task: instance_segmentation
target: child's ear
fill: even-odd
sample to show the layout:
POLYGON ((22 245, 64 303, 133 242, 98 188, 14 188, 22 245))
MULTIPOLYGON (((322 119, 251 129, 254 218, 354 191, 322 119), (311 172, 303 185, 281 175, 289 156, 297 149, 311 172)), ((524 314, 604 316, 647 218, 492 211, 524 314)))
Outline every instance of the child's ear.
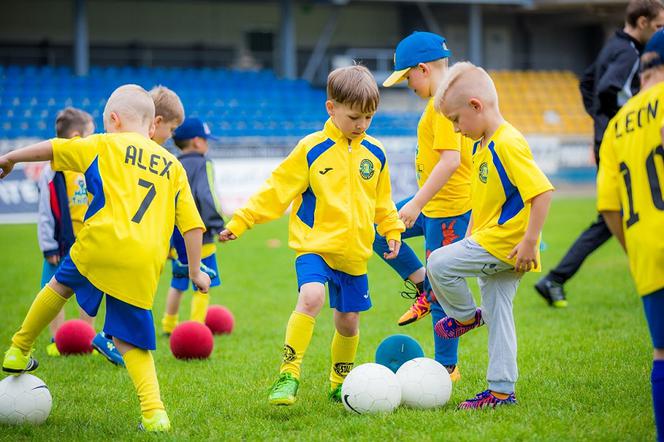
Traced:
POLYGON ((483 109, 483 105, 481 101, 479 99, 475 98, 470 98, 468 103, 471 108, 477 112, 481 112, 483 109))
POLYGON ((119 116, 116 112, 111 112, 110 115, 110 121, 114 129, 119 129, 121 126, 121 120, 119 116))
POLYGON ((426 75, 427 74, 431 71, 430 70, 429 66, 425 63, 419 63, 418 66, 418 70, 419 68, 422 72, 422 73, 426 75))
POLYGON ((327 100, 325 103, 326 110, 329 116, 332 117, 334 116, 334 102, 331 100, 327 100))
POLYGON ((162 123, 163 121, 163 116, 159 115, 154 118, 154 125, 156 126, 162 123))
POLYGON ((149 138, 152 139, 156 130, 155 120, 154 122, 153 120, 150 124, 148 131, 149 138))

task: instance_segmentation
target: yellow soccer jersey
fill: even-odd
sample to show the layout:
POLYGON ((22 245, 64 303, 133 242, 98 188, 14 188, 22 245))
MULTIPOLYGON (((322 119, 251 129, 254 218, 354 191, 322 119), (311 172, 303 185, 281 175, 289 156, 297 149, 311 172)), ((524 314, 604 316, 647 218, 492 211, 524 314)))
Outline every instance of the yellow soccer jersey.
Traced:
POLYGON ((69 171, 63 171, 68 198, 68 202, 74 235, 77 236, 83 226, 84 217, 88 207, 88 197, 84 175, 82 173, 69 171))
POLYGON ((319 254, 331 268, 353 275, 361 275, 367 273, 367 262, 372 253, 372 245, 375 237, 374 228, 388 239, 400 240, 400 233, 405 230, 404 224, 399 220, 396 208, 392 200, 389 172, 384 149, 376 139, 367 135, 349 142, 338 128, 328 119, 323 131, 314 133, 302 139, 288 157, 276 168, 263 186, 244 207, 236 211, 227 228, 237 236, 256 224, 279 218, 293 201, 289 223, 289 246, 300 255, 307 253, 319 254))
POLYGON ((430 175, 433 168, 439 163, 441 150, 453 150, 460 151, 461 163, 458 168, 441 190, 424 206, 422 213, 427 216, 437 218, 456 216, 463 214, 470 210, 471 204, 471 185, 472 149, 473 141, 455 132, 453 125, 446 117, 435 111, 432 98, 428 102, 425 110, 419 121, 417 131, 417 140, 416 171, 418 186, 422 187, 430 175))
POLYGON ((151 309, 158 279, 169 249, 169 242, 174 224, 183 232, 204 227, 195 205, 184 169, 174 156, 152 141, 136 133, 111 133, 71 139, 52 139, 53 153, 52 169, 58 171, 67 170, 84 172, 88 192, 92 198, 81 229, 70 252, 71 258, 81 274, 99 289, 118 299, 140 308, 151 309))
MULTIPOLYGON (((495 257, 514 266, 517 258, 508 259, 508 255, 523 238, 528 226, 532 198, 549 190, 553 190, 553 186, 535 162, 527 142, 520 132, 505 121, 483 147, 479 141, 475 143, 473 157, 472 200, 472 238, 495 257)), ((531 271, 540 271, 539 244, 538 240, 538 267, 531 271)))
POLYGON ((600 150, 600 165, 597 180, 597 206, 599 211, 622 211, 623 226, 630 267, 639 295, 647 295, 664 288, 664 236, 661 231, 664 226, 664 151, 661 132, 664 125, 664 83, 659 83, 631 98, 608 124, 600 150))

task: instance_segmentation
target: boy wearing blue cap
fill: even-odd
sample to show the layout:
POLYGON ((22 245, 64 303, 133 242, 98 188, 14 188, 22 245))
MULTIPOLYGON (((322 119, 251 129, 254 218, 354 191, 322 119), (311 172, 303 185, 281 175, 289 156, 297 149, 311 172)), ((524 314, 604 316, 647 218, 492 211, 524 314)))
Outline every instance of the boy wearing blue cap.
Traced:
MULTIPOLYGON (((429 32, 415 32, 401 41, 395 50, 395 71, 384 81, 383 86, 390 87, 401 81, 408 81, 408 86, 421 98, 429 101, 419 122, 417 132, 416 172, 419 189, 416 194, 398 203, 399 214, 407 228, 404 238, 424 235, 427 258, 434 250, 462 239, 466 233, 470 216, 470 177, 472 141, 455 132, 452 123, 442 115, 433 110, 433 97, 448 68, 448 58, 451 54, 443 37, 429 32)), ((399 325, 405 325, 416 321, 431 313, 433 325, 446 315, 432 294, 424 266, 411 248, 404 244, 397 258, 387 263, 409 284, 416 286, 415 301, 408 311, 399 319, 399 325)), ((434 335, 435 359, 447 368, 454 382, 460 378, 457 362, 458 340, 444 340, 434 335)), ((381 257, 387 248, 384 238, 376 234, 374 249, 381 257)), ((409 296, 407 291, 401 294, 409 296)))
MULTIPOLYGON (((174 143, 183 153, 177 158, 184 166, 196 205, 206 228, 203 238, 201 257, 201 269, 211 277, 210 287, 215 287, 220 285, 214 240, 215 236, 224 229, 224 222, 214 183, 214 164, 205 156, 209 148, 207 139, 214 139, 207 124, 197 118, 187 118, 173 133, 174 143)), ((188 260, 182 235, 176 226, 174 230, 171 243, 173 252, 171 285, 168 292, 165 312, 161 322, 164 335, 170 335, 178 323, 178 313, 182 295, 189 285, 188 260)), ((192 285, 193 293, 192 297, 190 319, 204 324, 209 302, 209 294, 200 292, 192 285)))
POLYGON ((654 360, 651 378, 655 417, 659 441, 664 440, 664 320, 664 238, 661 234, 661 229, 664 224, 664 201, 661 190, 664 186, 664 156, 663 141, 664 112, 659 104, 664 94, 664 30, 656 32, 646 45, 641 60, 641 91, 627 102, 608 124, 600 149, 600 161, 597 179, 597 206, 609 229, 619 240, 628 255, 630 268, 638 292, 642 299, 654 349, 654 360))

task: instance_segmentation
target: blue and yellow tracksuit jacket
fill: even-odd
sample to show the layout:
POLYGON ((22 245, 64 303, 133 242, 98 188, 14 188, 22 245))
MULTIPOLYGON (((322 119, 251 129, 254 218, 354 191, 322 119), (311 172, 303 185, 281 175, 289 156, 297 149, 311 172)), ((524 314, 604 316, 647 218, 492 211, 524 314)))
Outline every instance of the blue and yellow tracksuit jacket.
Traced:
POLYGON ((373 252, 374 226, 380 235, 399 241, 405 226, 400 220, 391 196, 391 183, 384 149, 376 139, 366 135, 349 141, 329 119, 323 130, 309 135, 302 139, 284 161, 275 169, 259 191, 248 202, 244 207, 236 211, 227 227, 236 237, 255 224, 263 223, 280 217, 293 201, 289 224, 289 245, 299 255, 313 253, 320 255, 331 268, 353 275, 367 274, 367 261, 373 252))

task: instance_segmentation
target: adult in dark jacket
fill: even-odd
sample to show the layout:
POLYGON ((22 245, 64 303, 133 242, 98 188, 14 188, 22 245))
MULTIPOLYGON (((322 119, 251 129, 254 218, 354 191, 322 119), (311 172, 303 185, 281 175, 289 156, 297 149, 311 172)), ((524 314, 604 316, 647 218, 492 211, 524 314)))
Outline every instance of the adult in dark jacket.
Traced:
MULTIPOLYGON (((606 43, 592 65, 586 69, 580 83, 580 88, 585 108, 594 121, 594 151, 596 164, 599 165, 599 149, 605 129, 609 121, 629 98, 638 92, 640 86, 638 73, 640 56, 646 43, 655 32, 664 26, 664 7, 659 0, 631 0, 626 9, 624 29, 616 31, 606 43)), ((586 258, 610 238, 611 233, 600 214, 597 218, 577 239, 557 266, 535 284, 535 288, 552 307, 567 307, 567 301, 563 285, 576 273, 586 258)))

